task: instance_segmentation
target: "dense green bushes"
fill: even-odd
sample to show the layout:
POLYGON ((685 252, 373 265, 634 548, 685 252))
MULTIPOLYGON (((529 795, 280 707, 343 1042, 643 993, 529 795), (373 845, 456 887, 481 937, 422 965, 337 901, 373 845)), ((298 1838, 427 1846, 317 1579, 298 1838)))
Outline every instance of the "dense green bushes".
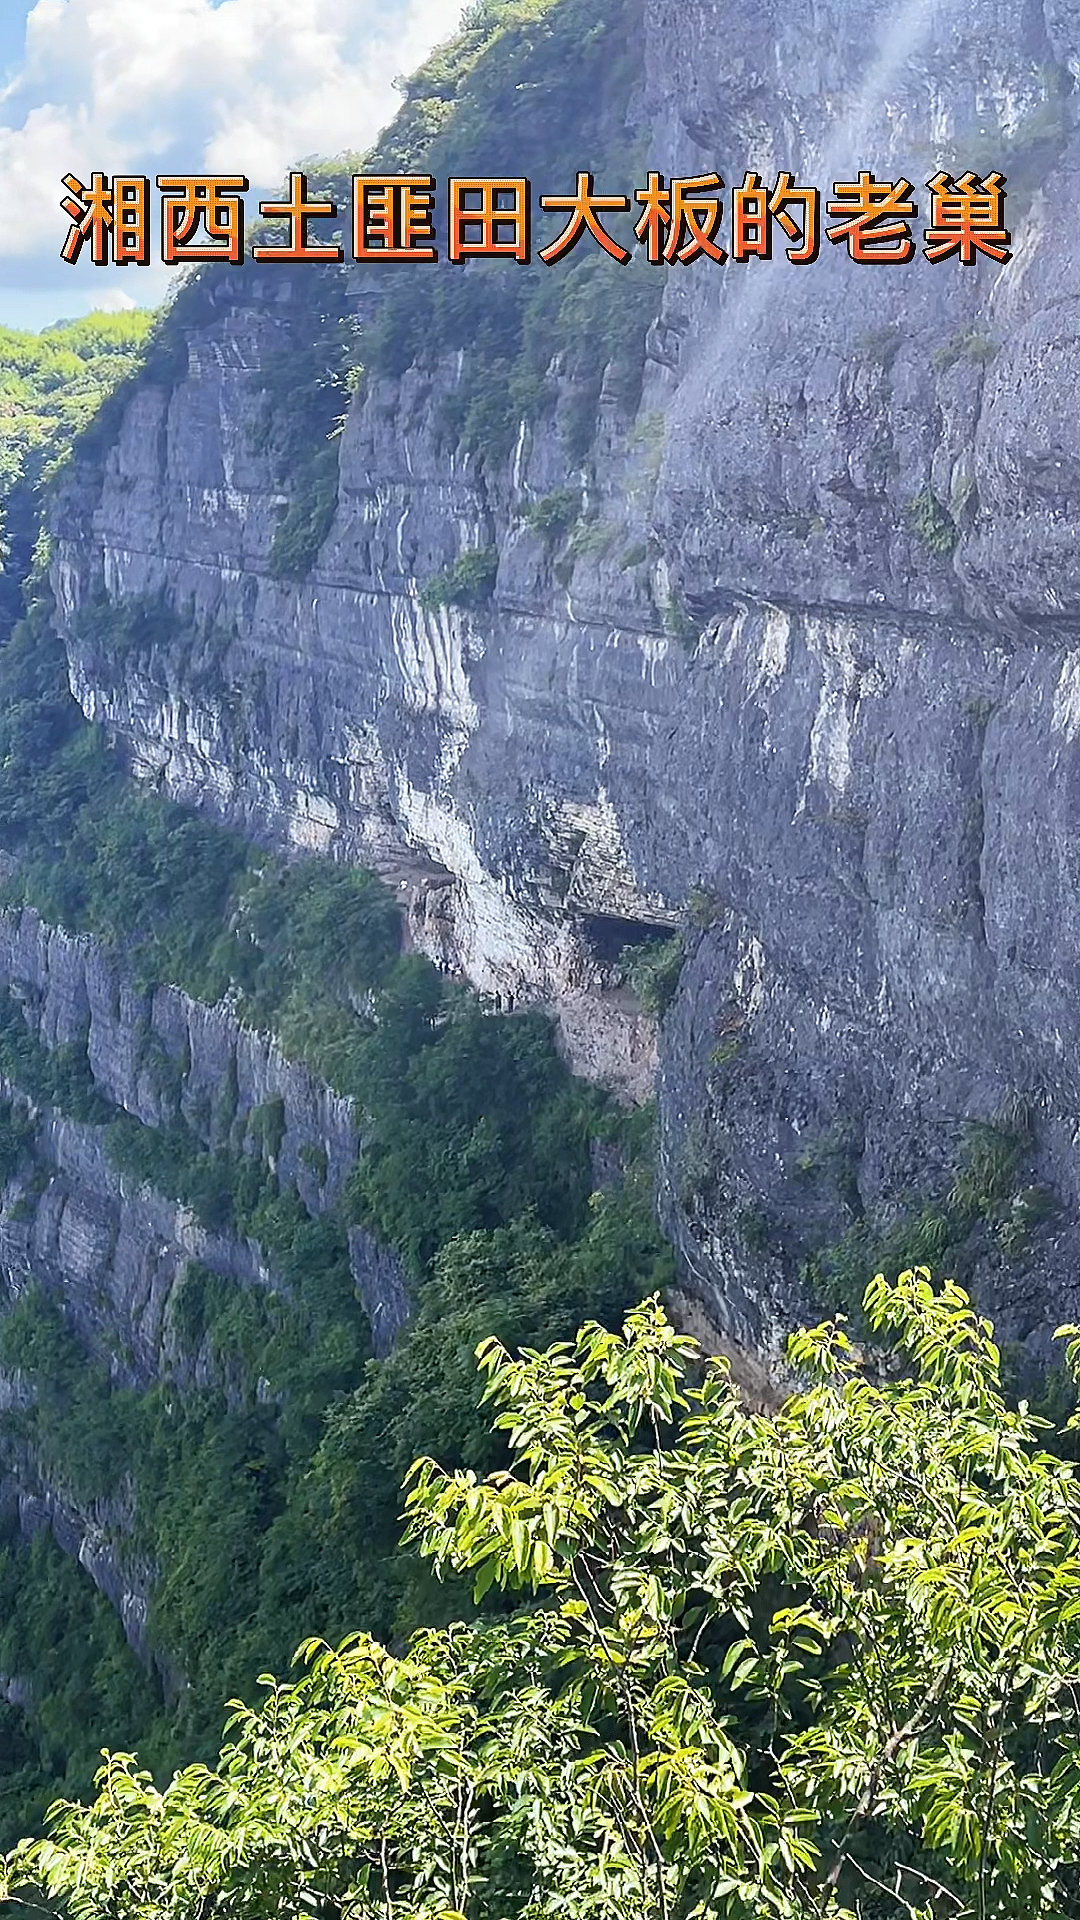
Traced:
POLYGON ((25 1111, 21 1111, 19 1105, 4 1097, 0 1102, 0 1183, 6 1182, 15 1172, 28 1153, 34 1141, 36 1130, 25 1111))
MULTIPOLYGON (((397 1920, 944 1920, 1067 1920, 1080 1894, 1077 1663, 1080 1658, 1080 1478, 1043 1446, 1046 1423, 1004 1403, 991 1327, 951 1282, 936 1293, 925 1269, 866 1287, 865 1320, 904 1357, 896 1378, 832 1323, 792 1335, 787 1356, 802 1385, 770 1416, 747 1412, 724 1360, 707 1361, 650 1299, 616 1332, 588 1323, 573 1340, 515 1355, 486 1338, 476 1353, 506 1464, 489 1476, 420 1459, 407 1477, 408 1530, 432 1570, 501 1600, 495 1618, 425 1629, 398 1656, 360 1632, 336 1649, 309 1638, 293 1680, 234 1710, 217 1766, 186 1768, 161 1795, 128 1752, 107 1759, 94 1805, 55 1808, 50 1842, 19 1849, 0 1888, 78 1920, 181 1920, 216 1911, 238 1920, 291 1920, 299 1912, 397 1920)), ((1065 1327, 1070 1376, 1080 1367, 1079 1330, 1065 1327)))
POLYGON ((18 612, 22 577, 30 564, 38 529, 38 510, 42 483, 66 457, 73 439, 87 429, 104 397, 123 385, 140 362, 153 324, 151 315, 138 311, 124 314, 93 314, 31 335, 0 327, 0 561, 0 631, 6 632, 18 612))
POLYGON ((15 1703, 0 1700, 0 1831, 8 1836, 33 1829, 40 1821, 42 1809, 56 1793, 81 1794, 100 1761, 103 1725, 111 1729, 109 1737, 125 1748, 145 1739, 153 1752, 153 1731, 160 1704, 155 1686, 131 1655, 116 1610, 91 1586, 83 1570, 57 1546, 46 1530, 28 1544, 15 1544, 6 1526, 0 1534, 0 1670, 6 1676, 35 1675, 31 1719, 15 1703), (102 1701, 108 1701, 108 1720, 102 1720, 102 1701))
POLYGON ((95 1087, 84 1047, 72 1043, 49 1051, 37 1039, 28 1027, 22 1010, 9 990, 0 990, 0 1072, 22 1092, 41 1104, 54 1104, 75 1119, 94 1123, 110 1116, 110 1105, 95 1087))
POLYGON ((676 933, 667 939, 658 939, 624 949, 621 962, 626 977, 646 1010, 658 1016, 663 1014, 674 995, 685 958, 685 945, 681 934, 676 933))
POLYGON ((335 442, 320 447, 304 465, 298 477, 292 480, 292 495, 284 517, 275 529, 269 557, 269 570, 274 578, 301 578, 310 570, 329 531, 336 511, 338 492, 338 450, 335 442))
POLYGON ((91 421, 105 395, 137 367, 154 320, 150 313, 138 310, 114 314, 96 313, 28 335, 0 327, 0 503, 19 485, 35 486, 66 453, 77 433, 91 421))

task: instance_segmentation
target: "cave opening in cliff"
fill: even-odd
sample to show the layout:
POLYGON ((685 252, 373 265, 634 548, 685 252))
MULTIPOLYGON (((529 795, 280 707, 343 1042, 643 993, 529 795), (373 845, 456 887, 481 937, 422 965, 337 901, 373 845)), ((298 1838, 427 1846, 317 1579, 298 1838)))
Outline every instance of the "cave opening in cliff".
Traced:
POLYGON ((616 967, 628 947, 644 947, 665 942, 671 938, 672 929, 668 926, 659 926, 653 923, 610 915, 587 914, 582 917, 583 935, 597 964, 606 967, 616 967))

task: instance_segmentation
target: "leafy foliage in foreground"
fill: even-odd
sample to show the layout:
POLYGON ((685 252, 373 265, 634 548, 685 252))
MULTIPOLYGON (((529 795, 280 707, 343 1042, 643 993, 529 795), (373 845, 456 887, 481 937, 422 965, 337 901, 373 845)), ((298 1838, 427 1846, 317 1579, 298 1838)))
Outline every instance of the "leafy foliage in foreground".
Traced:
POLYGON ((301 1648, 302 1675, 251 1710, 236 1703, 218 1766, 187 1768, 161 1792, 128 1754, 107 1759, 94 1805, 53 1808, 50 1840, 23 1844, 7 1863, 7 1883, 83 1920, 122 1913, 167 1920, 210 1912, 261 1920, 307 1911, 362 1920, 769 1920, 885 1916, 987 1920, 1070 1912, 1080 1836, 1077 1669, 1080 1652, 1080 1485, 1073 1467, 1039 1449, 1041 1423, 1003 1403, 991 1329, 952 1283, 936 1294, 924 1269, 870 1283, 865 1314, 907 1352, 912 1376, 878 1381, 837 1324, 796 1334, 788 1352, 810 1383, 770 1418, 743 1409, 723 1360, 705 1364, 652 1300, 630 1316, 621 1336, 588 1324, 573 1344, 512 1356, 489 1340, 478 1354, 511 1467, 486 1479, 417 1462, 408 1495, 411 1534, 433 1566, 528 1595, 513 1617, 420 1632, 400 1659, 367 1637, 301 1648))

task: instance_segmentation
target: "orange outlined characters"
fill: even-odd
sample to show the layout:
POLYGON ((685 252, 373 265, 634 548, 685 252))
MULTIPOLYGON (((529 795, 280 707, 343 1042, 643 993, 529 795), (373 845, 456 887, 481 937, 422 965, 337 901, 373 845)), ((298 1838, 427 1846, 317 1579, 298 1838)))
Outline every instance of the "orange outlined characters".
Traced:
POLYGON ((75 264, 88 241, 93 265, 149 264, 149 179, 145 176, 110 176, 94 170, 88 187, 73 174, 65 174, 61 182, 68 191, 60 204, 72 223, 60 255, 69 264, 75 264))
POLYGON ((250 185, 246 176, 158 176, 156 181, 161 194, 161 257, 164 263, 223 261, 241 265, 244 255, 244 195, 250 185), (194 238, 201 225, 202 236, 194 238))
MULTIPOLYGON (((772 260, 781 251, 789 264, 806 265, 818 260, 824 236, 859 264, 905 264, 917 251, 911 223, 918 216, 911 180, 881 181, 867 168, 850 180, 834 182, 824 210, 834 223, 823 228, 820 189, 796 184, 795 172, 779 170, 771 187, 762 172, 749 169, 731 191, 731 261, 772 260)), ((573 192, 540 194, 540 208, 565 216, 561 229, 536 255, 545 266, 564 260, 587 235, 616 265, 628 265, 636 241, 651 265, 685 265, 702 258, 722 264, 730 257, 718 239, 726 203, 723 179, 717 171, 678 179, 653 170, 633 194, 596 192, 594 173, 581 169, 573 192), (608 213, 629 214, 634 223, 629 245, 607 229, 608 213)), ((437 181, 430 173, 352 176, 352 258, 361 262, 438 262, 442 220, 436 221, 437 181)), ((244 198, 250 187, 246 176, 157 175, 161 199, 161 258, 166 265, 219 261, 238 265, 245 259, 244 198)), ((73 173, 64 174, 62 208, 72 222, 60 252, 72 264, 86 249, 95 265, 149 263, 149 180, 144 176, 116 176, 94 171, 87 186, 73 173)), ((974 265, 980 256, 999 264, 1011 260, 1011 234, 1004 224, 1005 177, 1001 172, 951 174, 941 168, 927 183, 932 202, 922 250, 931 264, 956 255, 963 265, 974 265)), ((530 263, 533 190, 528 177, 452 177, 447 182, 447 259, 501 258, 530 263)), ((313 197, 305 171, 294 169, 288 175, 287 199, 259 203, 262 215, 288 223, 282 242, 252 245, 249 257, 260 262, 340 262, 346 257, 340 226, 325 243, 307 238, 310 221, 339 219, 339 209, 330 197, 313 197)))
POLYGON ((631 258, 631 251, 618 243, 607 233, 597 215, 605 211, 627 211, 631 205, 627 195, 599 195, 594 192, 593 174, 583 171, 577 173, 577 186, 575 195, 541 195, 540 204, 544 210, 567 211, 570 217, 559 236, 538 253, 539 260, 549 266, 570 253, 587 230, 607 254, 619 264, 626 264, 631 258))
POLYGON ((435 185, 432 175, 404 176, 353 176, 353 257, 359 261, 436 261, 438 257, 432 220, 435 185))
POLYGON ((338 210, 333 200, 309 200, 307 177, 303 171, 289 170, 289 198, 282 202, 260 202, 260 212, 268 218, 285 219, 289 224, 289 238, 285 245, 252 246, 251 257, 258 262, 274 261, 288 263, 342 261, 343 247, 336 243, 314 243, 307 238, 307 223, 312 218, 336 218, 338 210))
POLYGON ((480 179, 455 177, 448 181, 449 242, 447 255, 452 263, 472 257, 511 258, 520 264, 528 264, 530 256, 530 182, 525 178, 480 179), (500 237, 508 229, 510 237, 500 237))
POLYGON ((786 249, 787 261, 792 264, 810 264, 818 257, 820 242, 820 196, 817 188, 795 187, 793 173, 781 171, 770 193, 757 172, 747 170, 742 186, 732 188, 732 237, 731 260, 742 263, 753 257, 772 259, 773 227, 774 220, 789 240, 799 243, 786 249), (799 209, 801 217, 797 219, 792 207, 799 209))
POLYGON ((946 171, 940 171, 927 183, 932 196, 929 227, 925 232, 924 254, 929 262, 936 262, 958 252, 961 264, 973 265, 979 252, 1002 264, 1012 257, 1009 249, 1011 234, 1003 225, 1004 175, 993 171, 981 179, 970 170, 955 180, 946 171))
POLYGON ((686 264, 703 254, 714 261, 723 262, 727 254, 713 239, 723 213, 722 202, 714 196, 723 183, 719 174, 713 173, 686 179, 672 179, 669 188, 665 188, 663 174, 650 171, 646 188, 636 190, 635 199, 645 208, 635 227, 635 237, 646 246, 647 258, 651 264, 674 263, 686 264))
POLYGON ((847 240, 849 257, 859 264, 904 264, 912 259, 916 247, 907 221, 917 214, 917 206, 909 198, 913 184, 905 179, 892 183, 878 181, 870 170, 862 170, 855 182, 835 182, 832 189, 837 198, 827 203, 827 211, 832 216, 843 216, 840 224, 826 230, 831 243, 847 240))

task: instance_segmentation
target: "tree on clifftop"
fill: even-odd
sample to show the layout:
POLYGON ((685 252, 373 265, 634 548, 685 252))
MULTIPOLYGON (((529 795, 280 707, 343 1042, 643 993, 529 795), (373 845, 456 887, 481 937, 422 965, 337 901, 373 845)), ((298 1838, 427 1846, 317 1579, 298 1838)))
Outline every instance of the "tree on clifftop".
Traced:
POLYGON ((301 1649, 301 1676, 234 1714, 217 1768, 189 1767, 161 1793, 128 1755, 106 1761, 94 1805, 54 1808, 49 1840, 23 1844, 7 1862, 8 1896, 76 1916, 148 1920, 317 1915, 329 1920, 779 1920, 907 1914, 913 1920, 1075 1914, 1080 1852, 1080 1481, 1073 1466, 1040 1448, 1044 1423, 1003 1401, 991 1329, 952 1283, 936 1293, 923 1269, 870 1283, 864 1305, 871 1327, 897 1341, 890 1361, 870 1366, 837 1323, 794 1335, 789 1356, 805 1385, 772 1417, 746 1412, 721 1361, 705 1361, 652 1300, 629 1317, 621 1337, 587 1325, 574 1344, 514 1357, 490 1342, 478 1351, 489 1405, 509 1447, 510 1469, 483 1480, 421 1460, 408 1478, 409 1533, 436 1567, 472 1571, 477 1594, 518 1592, 518 1611, 416 1636, 399 1659, 368 1638, 301 1649))

